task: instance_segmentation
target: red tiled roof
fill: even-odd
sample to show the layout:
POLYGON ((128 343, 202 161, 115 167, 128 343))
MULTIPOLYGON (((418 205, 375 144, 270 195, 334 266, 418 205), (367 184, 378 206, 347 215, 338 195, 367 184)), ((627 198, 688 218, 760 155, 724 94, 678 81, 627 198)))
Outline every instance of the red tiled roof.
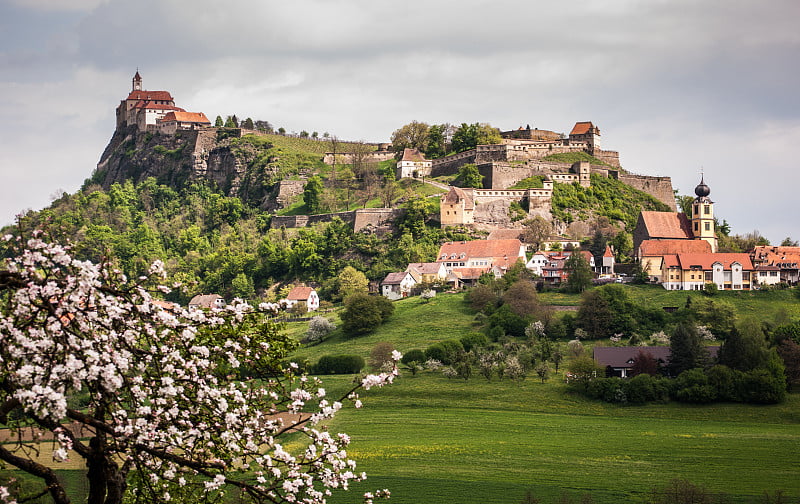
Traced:
POLYGON ((668 254, 663 256, 664 267, 673 268, 680 268, 680 263, 678 260, 678 256, 674 254, 668 254))
POLYGON ((521 229, 496 229, 491 231, 487 238, 491 240, 502 239, 518 239, 522 242, 525 234, 525 230, 521 229))
POLYGON ((134 90, 128 95, 127 100, 144 100, 148 101, 152 100, 163 101, 173 101, 173 97, 171 95, 168 91, 154 91, 138 90, 134 90))
POLYGON ((438 274, 441 267, 441 263, 437 262, 428 262, 426 263, 410 263, 408 266, 406 272, 412 269, 420 274, 427 275, 438 274))
POLYGON ((800 247, 778 246, 756 246, 752 253, 753 260, 760 263, 772 265, 798 263, 800 263, 800 247))
POLYGON ((595 127, 591 122, 576 122, 570 134, 571 135, 583 135, 588 133, 595 127))
POLYGON ((522 245, 518 239, 504 239, 500 240, 479 240, 452 242, 447 242, 441 245, 436 261, 441 262, 448 261, 452 257, 461 259, 461 255, 464 254, 464 260, 468 260, 471 258, 493 258, 495 266, 509 266, 514 264, 518 258, 525 258, 520 254, 522 245))
POLYGON ((640 220, 644 225, 648 235, 651 238, 693 239, 690 222, 684 213, 668 212, 642 211, 640 215, 640 220))
POLYGON ((711 253, 712 251, 710 243, 704 240, 666 239, 662 240, 643 240, 640 246, 640 254, 642 257, 647 256, 662 256, 666 254, 691 253, 711 253))
POLYGON ((309 287, 302 286, 298 286, 293 288, 291 292, 287 295, 287 299, 290 300, 306 301, 314 290, 313 288, 309 287))
POLYGON ((613 251, 609 245, 607 245, 605 251, 603 255, 603 257, 614 257, 613 251))
POLYGON ((718 253, 696 254, 688 253, 686 254, 677 254, 678 260, 682 269, 689 269, 693 267, 699 267, 704 270, 711 270, 714 263, 721 263, 725 270, 730 269, 732 264, 738 261, 742 266, 743 270, 754 270, 749 254, 743 253, 718 253))
POLYGON ((452 269, 452 273, 456 275, 459 279, 464 280, 474 280, 480 278, 480 276, 489 271, 491 268, 487 266, 487 267, 456 268, 452 269))
POLYGON ((186 112, 181 110, 179 111, 172 111, 167 113, 164 117, 160 119, 160 122, 164 122, 175 121, 187 123, 195 123, 210 124, 209 119, 201 112, 186 112))
POLYGON ((427 161, 418 149, 412 148, 405 148, 403 152, 402 161, 422 162, 427 161))

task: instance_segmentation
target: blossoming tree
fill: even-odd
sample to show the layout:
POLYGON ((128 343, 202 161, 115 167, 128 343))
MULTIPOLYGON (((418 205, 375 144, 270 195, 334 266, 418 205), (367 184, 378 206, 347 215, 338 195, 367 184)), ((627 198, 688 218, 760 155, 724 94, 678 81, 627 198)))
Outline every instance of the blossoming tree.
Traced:
MULTIPOLYGON (((65 247, 48 243, 36 236, 26 241, 6 235, 15 252, 0 271, 0 422, 16 442, 0 444, 0 460, 43 481, 39 495, 49 494, 56 504, 70 501, 53 468, 70 457, 82 457, 87 466, 88 504, 114 504, 124 502, 219 502, 227 492, 234 492, 245 502, 288 502, 323 503, 331 492, 365 478, 345 452, 350 439, 346 434, 328 432, 320 422, 333 416, 347 399, 360 407, 357 391, 390 383, 398 371, 366 376, 337 401, 328 399, 318 380, 299 373, 296 364, 283 364, 294 343, 268 317, 269 306, 254 308, 240 301, 217 311, 188 310, 154 301, 146 287, 152 278, 163 275, 162 265, 154 263, 149 276, 130 281, 114 269, 74 259, 65 247), (43 463, 34 448, 36 443, 53 442, 53 463, 43 463), (307 440, 290 451, 283 439, 298 432, 307 440)), ((14 489, 0 485, 0 500, 15 501, 14 489)), ((365 498, 388 497, 388 490, 365 494, 365 498)))

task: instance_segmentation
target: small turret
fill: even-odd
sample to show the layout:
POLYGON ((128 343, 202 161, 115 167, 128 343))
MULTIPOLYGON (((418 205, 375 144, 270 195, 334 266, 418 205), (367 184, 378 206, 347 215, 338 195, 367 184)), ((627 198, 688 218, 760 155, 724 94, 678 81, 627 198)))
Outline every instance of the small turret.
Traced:
POLYGON ((136 74, 134 76, 132 80, 132 91, 141 91, 142 89, 142 79, 139 73, 137 68, 136 74))
POLYGON ((709 186, 704 183, 703 175, 701 175, 701 180, 699 184, 695 187, 695 193, 698 198, 707 198, 710 194, 710 190, 709 186))

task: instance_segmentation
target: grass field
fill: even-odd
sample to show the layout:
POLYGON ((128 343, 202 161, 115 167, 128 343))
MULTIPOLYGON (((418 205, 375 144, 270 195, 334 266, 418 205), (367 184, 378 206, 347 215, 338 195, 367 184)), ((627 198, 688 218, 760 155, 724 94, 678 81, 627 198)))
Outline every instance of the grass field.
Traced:
MULTIPOLYGON (((563 492, 575 496, 590 493, 596 503, 642 502, 654 487, 663 487, 673 478, 685 478, 716 493, 727 493, 736 502, 748 502, 766 490, 782 489, 795 498, 800 496, 800 397, 795 393, 782 405, 763 407, 728 404, 699 407, 671 403, 636 407, 602 404, 570 394, 557 378, 543 384, 530 378, 518 386, 507 381, 449 380, 437 374, 402 377, 396 384, 367 396, 363 411, 345 410, 330 429, 350 433, 354 441, 349 453, 370 478, 353 490, 361 492, 388 486, 394 503, 518 503, 528 489, 545 502, 554 502, 563 492)), ((350 379, 339 377, 325 379, 329 391, 346 385, 350 379)), ((354 502, 352 495, 343 494, 331 502, 354 502)))
MULTIPOLYGON (((425 372, 417 376, 403 376, 395 385, 369 394, 361 411, 345 410, 330 428, 347 432, 355 441, 349 452, 369 475, 369 480, 355 488, 358 493, 388 486, 393 492, 392 503, 519 503, 528 489, 545 503, 557 501, 564 492, 576 498, 589 492, 596 503, 644 502, 654 488, 663 488, 672 478, 682 478, 743 503, 752 502, 765 491, 783 490, 797 500, 800 494, 800 394, 792 394, 783 405, 765 406, 730 404, 695 406, 677 403, 622 406, 591 401, 569 392, 558 376, 543 384, 530 377, 519 386, 507 381, 453 380, 425 372)), ((321 354, 354 353, 366 357, 377 342, 388 341, 401 351, 426 347, 432 342, 458 337, 477 329, 474 315, 465 305, 462 294, 440 294, 427 304, 415 298, 395 302, 396 312, 386 324, 367 336, 348 340, 338 331, 324 344, 299 350, 297 356, 314 362, 321 354)), ((800 314, 800 302, 786 292, 720 293, 714 299, 733 303, 739 316, 754 315, 767 320, 782 314, 794 317, 800 314)), ((629 286, 627 291, 635 301, 651 306, 683 306, 687 296, 702 297, 702 293, 672 292, 654 286, 629 286)), ((547 304, 578 305, 581 296, 552 292, 540 295, 547 304)), ((325 386, 331 393, 350 384, 350 377, 324 377, 325 386)), ((354 502, 354 496, 347 493, 334 498, 331 502, 354 502)), ((289 329, 299 336, 305 329, 299 323, 289 329)))

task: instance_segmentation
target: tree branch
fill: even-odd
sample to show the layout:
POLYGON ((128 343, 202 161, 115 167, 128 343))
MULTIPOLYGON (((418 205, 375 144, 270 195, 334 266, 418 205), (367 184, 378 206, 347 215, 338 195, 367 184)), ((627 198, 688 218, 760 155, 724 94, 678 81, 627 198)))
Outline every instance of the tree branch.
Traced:
POLYGON ((47 467, 32 460, 15 455, 0 444, 0 459, 30 474, 43 479, 47 485, 47 488, 55 504, 70 504, 70 501, 64 489, 58 480, 54 471, 47 467))

